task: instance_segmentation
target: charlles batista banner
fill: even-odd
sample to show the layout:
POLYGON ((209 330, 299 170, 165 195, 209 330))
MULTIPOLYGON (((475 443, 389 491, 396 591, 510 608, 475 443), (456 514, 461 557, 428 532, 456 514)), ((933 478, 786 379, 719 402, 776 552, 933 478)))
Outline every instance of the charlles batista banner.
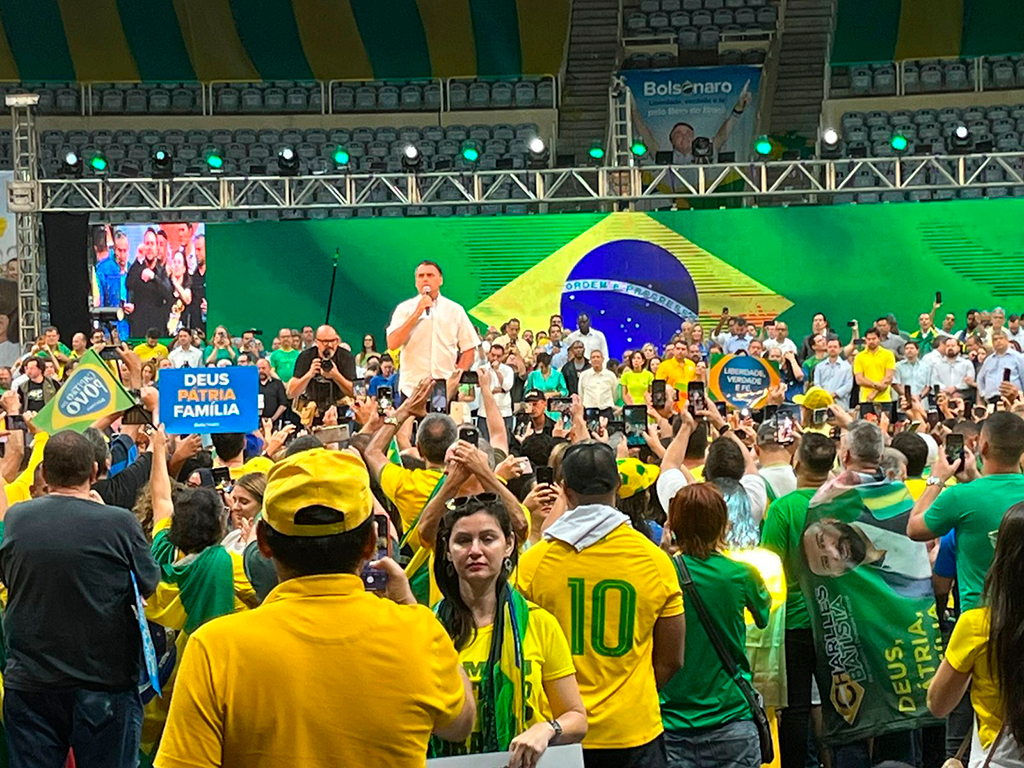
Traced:
POLYGON ((822 487, 811 500, 801 544, 803 568, 799 577, 810 615, 816 650, 816 678, 822 695, 825 738, 831 744, 939 723, 928 712, 926 701, 927 685, 940 665, 942 645, 931 582, 931 569, 925 543, 911 541, 905 534, 913 500, 904 484, 848 470, 822 487))

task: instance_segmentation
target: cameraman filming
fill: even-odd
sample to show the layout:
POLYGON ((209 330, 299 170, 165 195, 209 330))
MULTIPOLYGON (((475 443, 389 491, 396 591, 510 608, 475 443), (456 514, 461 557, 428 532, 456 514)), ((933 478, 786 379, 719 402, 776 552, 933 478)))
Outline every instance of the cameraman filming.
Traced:
POLYGON ((316 332, 314 346, 302 351, 296 359, 293 374, 286 387, 288 399, 299 399, 299 412, 310 403, 316 403, 316 416, 321 417, 333 405, 337 405, 342 397, 354 395, 352 381, 356 378, 355 360, 350 351, 340 347, 340 338, 335 329, 328 325, 321 325, 316 332))

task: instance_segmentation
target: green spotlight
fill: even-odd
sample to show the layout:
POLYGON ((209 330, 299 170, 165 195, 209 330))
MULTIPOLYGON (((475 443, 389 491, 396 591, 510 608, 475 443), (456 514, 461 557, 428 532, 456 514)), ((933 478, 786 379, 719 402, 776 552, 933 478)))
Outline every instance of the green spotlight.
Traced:
POLYGON ((909 143, 906 137, 901 134, 897 133, 892 136, 890 143, 893 150, 899 153, 905 152, 907 150, 909 143))
POLYGON ((772 153, 773 147, 771 140, 766 136, 762 136, 757 139, 754 148, 758 155, 767 156, 772 153))

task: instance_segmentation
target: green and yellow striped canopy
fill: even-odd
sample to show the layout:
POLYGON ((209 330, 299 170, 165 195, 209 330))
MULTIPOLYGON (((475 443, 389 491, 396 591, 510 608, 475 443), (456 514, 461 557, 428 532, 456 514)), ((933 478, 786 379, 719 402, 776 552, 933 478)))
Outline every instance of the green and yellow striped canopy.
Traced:
POLYGON ((839 0, 837 22, 831 59, 833 63, 874 62, 939 57, 974 57, 984 55, 1014 54, 1024 52, 1024 0, 839 0))
POLYGON ((4 0, 0 5, 0 80, 106 82, 237 81, 339 79, 358 80, 556 74, 564 57, 569 21, 569 0, 4 0))

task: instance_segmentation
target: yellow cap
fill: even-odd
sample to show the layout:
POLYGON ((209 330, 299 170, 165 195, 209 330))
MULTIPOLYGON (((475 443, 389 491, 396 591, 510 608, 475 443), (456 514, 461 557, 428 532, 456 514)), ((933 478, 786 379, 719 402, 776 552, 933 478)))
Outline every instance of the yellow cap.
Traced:
POLYGON ((624 499, 629 498, 647 488, 656 481, 660 473, 660 466, 646 464, 635 458, 631 457, 617 460, 621 483, 619 490, 619 496, 624 499))
POLYGON ((834 400, 831 393, 821 387, 813 386, 806 393, 797 395, 792 398, 794 402, 811 410, 825 408, 833 404, 834 400))
POLYGON ((263 500, 262 517, 272 529, 285 536, 308 537, 332 535, 351 531, 367 520, 372 512, 372 499, 368 471, 361 458, 347 451, 335 451, 321 448, 298 453, 274 465, 267 474, 267 485, 263 500), (296 513, 312 505, 326 507, 344 515, 341 520, 324 523, 296 523, 296 513))

